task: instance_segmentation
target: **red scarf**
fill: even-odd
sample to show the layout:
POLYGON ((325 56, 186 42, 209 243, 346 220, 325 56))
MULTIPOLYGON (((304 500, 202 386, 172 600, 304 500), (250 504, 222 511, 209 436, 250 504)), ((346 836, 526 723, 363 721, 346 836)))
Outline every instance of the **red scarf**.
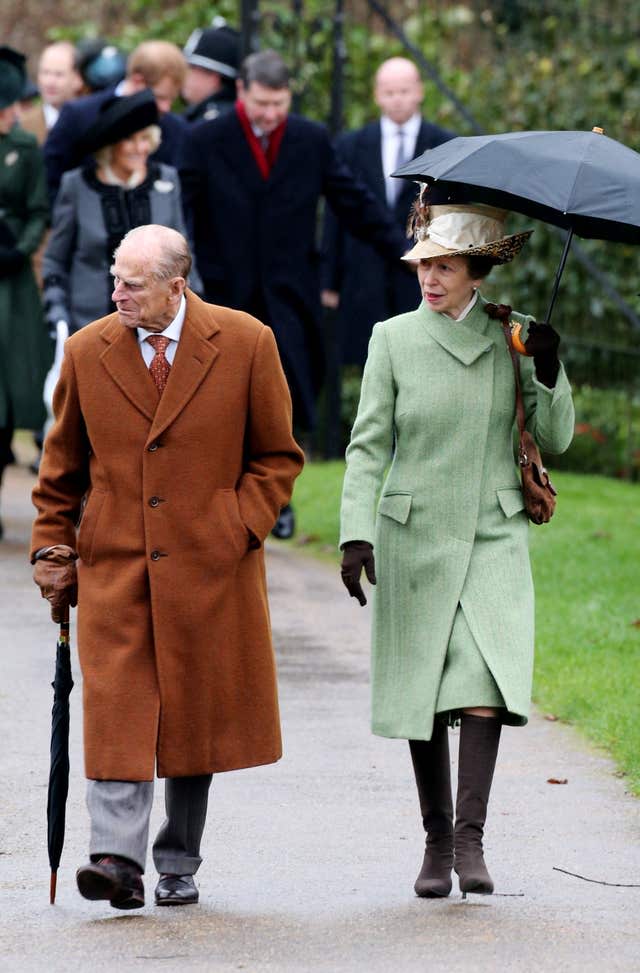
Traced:
POLYGON ((286 126, 286 119, 270 134, 268 147, 265 154, 260 141, 253 129, 242 101, 238 100, 235 104, 236 112, 252 153, 263 179, 267 180, 271 170, 276 162, 286 126))

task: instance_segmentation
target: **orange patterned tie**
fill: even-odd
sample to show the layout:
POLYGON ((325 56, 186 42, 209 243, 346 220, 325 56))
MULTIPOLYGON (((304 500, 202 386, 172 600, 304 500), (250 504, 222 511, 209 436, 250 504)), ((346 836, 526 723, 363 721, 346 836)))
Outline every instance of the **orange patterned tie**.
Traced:
POLYGON ((161 335, 150 335, 146 340, 151 344, 154 349, 155 353, 149 368, 152 377, 158 390, 161 396, 166 385, 171 366, 165 356, 165 352, 169 344, 171 339, 161 335))

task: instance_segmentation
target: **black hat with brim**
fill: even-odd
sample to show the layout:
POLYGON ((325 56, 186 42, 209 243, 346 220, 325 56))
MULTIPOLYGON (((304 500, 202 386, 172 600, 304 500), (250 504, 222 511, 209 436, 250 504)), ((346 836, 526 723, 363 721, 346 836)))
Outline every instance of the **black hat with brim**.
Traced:
POLYGON ((114 96, 105 101, 101 107, 99 115, 78 143, 78 153, 83 156, 92 154, 100 149, 114 144, 152 125, 158 124, 159 118, 157 106, 152 91, 147 89, 128 96, 114 96))
POLYGON ((25 64, 26 59, 21 53, 7 46, 0 46, 0 110, 8 107, 21 99, 25 84, 26 74, 25 64))

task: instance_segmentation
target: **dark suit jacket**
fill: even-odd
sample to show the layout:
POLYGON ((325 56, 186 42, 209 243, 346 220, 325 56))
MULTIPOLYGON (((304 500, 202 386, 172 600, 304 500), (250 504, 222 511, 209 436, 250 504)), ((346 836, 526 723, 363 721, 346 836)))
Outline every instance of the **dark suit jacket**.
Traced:
POLYGON ((390 259, 397 259, 406 249, 405 240, 369 191, 337 157, 325 127, 298 116, 290 114, 277 160, 267 180, 263 180, 235 111, 192 127, 187 138, 181 174, 187 221, 193 236, 196 258, 208 300, 253 313, 273 328, 292 393, 296 421, 310 428, 315 420, 315 398, 322 378, 324 361, 319 294, 319 250, 316 243, 318 201, 323 194, 354 233, 365 237, 390 259))
MULTIPOLYGON (((420 300, 417 281, 395 263, 387 261, 366 242, 353 238, 331 208, 326 212, 323 241, 322 287, 340 292, 340 329, 343 339, 342 357, 345 364, 364 364, 372 328, 376 322, 416 308, 420 300)), ((341 136, 336 140, 336 149, 342 158, 388 210, 382 162, 381 127, 378 121, 341 136)), ((403 179, 401 190, 396 199, 392 216, 400 232, 405 233, 408 214, 416 194, 416 184, 403 179)), ((453 133, 423 120, 417 139, 415 156, 454 137, 453 133)))
MULTIPOLYGON (((51 204, 55 199, 63 173, 89 161, 78 154, 77 143, 96 118, 103 103, 114 94, 116 88, 112 87, 72 101, 65 104, 44 145, 44 158, 51 204)), ((162 115, 159 122, 162 134, 162 140, 158 149, 150 158, 154 161, 160 162, 177 167, 184 137, 187 130, 187 123, 179 116, 169 113, 162 115)))

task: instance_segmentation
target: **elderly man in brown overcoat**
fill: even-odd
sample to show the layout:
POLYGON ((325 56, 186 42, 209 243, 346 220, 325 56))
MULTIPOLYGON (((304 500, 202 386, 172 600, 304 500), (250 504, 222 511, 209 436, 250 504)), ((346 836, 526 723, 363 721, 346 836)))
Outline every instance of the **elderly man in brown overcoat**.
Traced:
POLYGON ((196 874, 212 773, 278 761, 281 749, 275 666, 271 640, 262 543, 290 495, 304 456, 292 436, 290 397, 271 330, 245 313, 207 304, 185 287, 191 261, 186 241, 176 230, 146 225, 129 232, 116 252, 112 269, 117 312, 90 324, 69 339, 54 400, 55 423, 48 436, 34 498, 38 513, 31 538, 34 576, 56 619, 78 598, 78 649, 83 678, 84 740, 91 832, 90 863, 77 870, 78 888, 87 899, 106 899, 117 909, 144 905, 143 875, 155 772, 165 779, 166 819, 152 847, 160 878, 154 896, 158 906, 197 902, 196 874))

